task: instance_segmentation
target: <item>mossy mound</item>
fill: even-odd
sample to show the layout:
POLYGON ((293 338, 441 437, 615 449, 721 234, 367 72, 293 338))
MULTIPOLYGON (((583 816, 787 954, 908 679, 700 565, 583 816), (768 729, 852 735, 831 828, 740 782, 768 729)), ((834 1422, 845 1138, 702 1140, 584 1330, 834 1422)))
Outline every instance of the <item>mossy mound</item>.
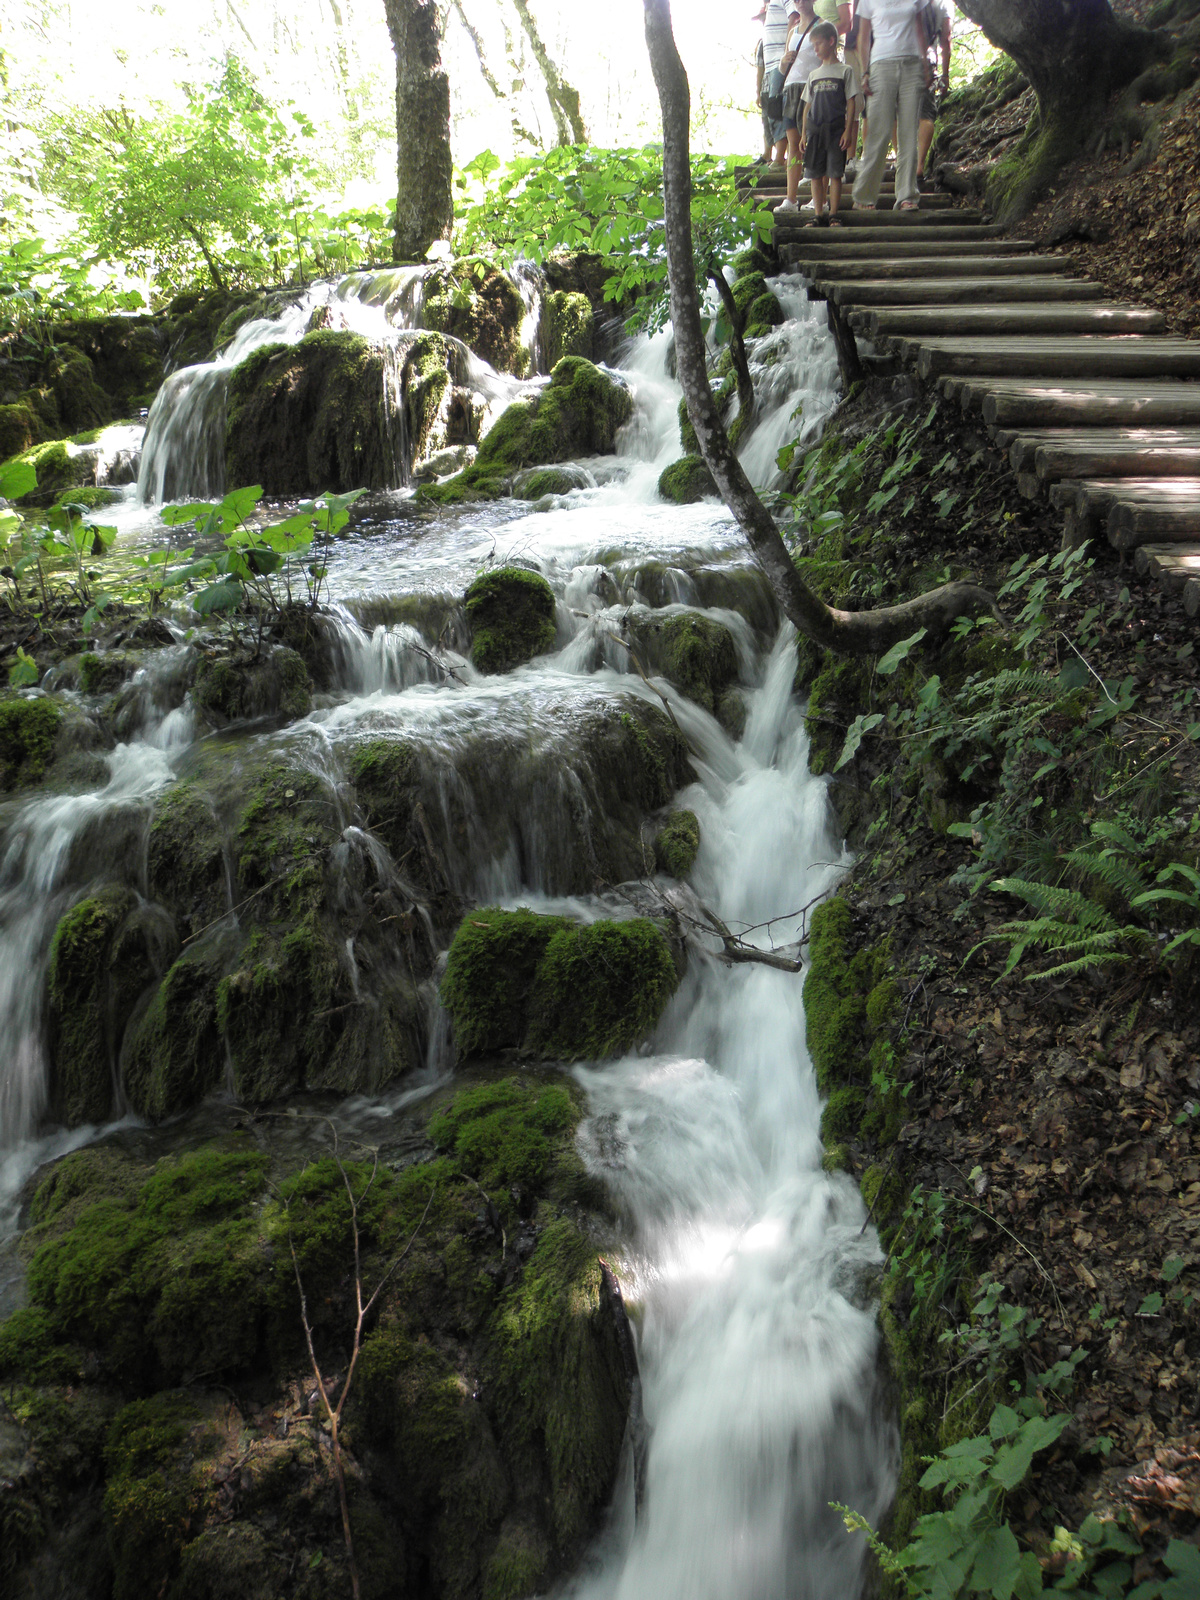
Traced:
POLYGON ((699 441, 689 416, 686 399, 680 399, 678 410, 681 442, 685 457, 698 457, 700 453, 699 441))
POLYGON ((533 470, 518 477, 513 488, 513 497, 535 501, 547 495, 563 495, 583 486, 585 481, 584 475, 562 467, 548 467, 533 470))
POLYGON ((508 492, 512 476, 521 469, 614 452, 618 430, 633 416, 633 398, 626 387, 581 356, 568 356, 559 361, 544 391, 508 406, 481 442, 474 464, 444 483, 420 486, 417 498, 441 505, 476 498, 497 498, 508 492))
POLYGON ((87 510, 103 508, 119 503, 122 497, 119 491, 113 488, 93 486, 84 486, 64 491, 55 502, 55 510, 66 506, 81 507, 87 510))
POLYGON ((472 633, 471 659, 478 669, 490 673, 502 672, 555 648, 555 595, 542 575, 520 568, 505 567, 480 574, 465 593, 465 610, 472 633))
POLYGON ((700 842, 700 827, 695 813, 689 810, 676 810, 671 812, 666 822, 656 837, 654 846, 656 861, 663 870, 680 880, 686 879, 694 864, 700 842))
POLYGON ((50 946, 48 992, 52 1031, 52 1100, 57 1118, 68 1125, 105 1120, 113 1103, 116 1066, 126 1027, 138 1001, 173 953, 174 936, 131 890, 112 886, 77 903, 59 922, 50 946))
POLYGON ((150 895, 168 909, 183 937, 188 938, 217 922, 228 909, 223 833, 212 805, 191 783, 178 783, 160 792, 156 799, 147 841, 147 876, 150 895))
POLYGON ((652 1032, 679 980, 666 938, 648 919, 575 925, 556 918, 489 908, 467 915, 451 946, 440 994, 454 1021, 456 1040, 463 1055, 489 1053, 516 1045, 541 1056, 570 1059, 597 1059, 620 1054, 652 1032))
POLYGON ((592 360, 594 355, 593 314, 590 299, 583 293, 558 290, 548 294, 543 303, 541 333, 547 369, 552 371, 564 356, 579 356, 592 360))
POLYGON ((527 310, 518 288, 506 275, 481 258, 463 258, 435 270, 426 281, 423 309, 424 326, 459 338, 498 371, 526 376, 530 358, 521 345, 520 332, 527 310))
POLYGON ((188 947, 170 967, 144 1010, 131 1023, 122 1052, 122 1081, 127 1098, 138 1114, 153 1122, 174 1115, 194 1104, 218 1085, 224 1076, 225 1056, 217 1024, 217 986, 226 956, 223 941, 216 939, 188 947))
POLYGON ((405 1170, 325 1157, 297 1169, 294 1142, 231 1136, 149 1167, 107 1144, 56 1162, 36 1192, 28 1236, 30 1305, 0 1326, 0 1366, 7 1405, 36 1466, 20 1539, 13 1538, 6 1498, 6 1575, 21 1585, 36 1559, 41 1593, 167 1594, 178 1600, 263 1600, 289 1593, 332 1599, 349 1591, 338 1501, 325 1444, 307 1398, 313 1384, 301 1326, 293 1261, 304 1285, 315 1354, 326 1376, 342 1373, 356 1306, 348 1184, 358 1198, 358 1255, 368 1292, 391 1270, 361 1351, 341 1430, 350 1514, 364 1600, 408 1592, 455 1600, 513 1580, 542 1591, 575 1565, 614 1488, 632 1379, 621 1350, 620 1310, 601 1268, 585 1207, 598 1199, 573 1143, 583 1097, 570 1081, 514 1076, 441 1094, 404 1132, 419 1145, 425 1116, 434 1142, 405 1170))
POLYGON ((27 453, 33 446, 45 442, 49 430, 37 408, 25 398, 14 402, 0 404, 0 462, 27 453))
POLYGON ((412 342, 405 355, 401 376, 406 427, 411 463, 418 463, 448 444, 447 413, 451 387, 448 346, 439 333, 425 333, 412 342))
POLYGON ((55 437, 13 454, 9 459, 32 466, 37 476, 37 487, 15 500, 15 504, 26 507, 45 507, 54 503, 65 491, 95 485, 95 455, 83 450, 70 438, 55 437))
POLYGON ((138 669, 141 664, 139 657, 128 652, 110 650, 102 652, 85 652, 79 659, 79 688, 84 694, 93 695, 111 694, 130 678, 138 669))
POLYGON ((828 1094, 835 1086, 869 1080, 867 1059, 873 1036, 890 1016, 896 992, 887 970, 888 958, 886 948, 856 949, 850 908, 842 898, 835 896, 814 910, 808 949, 809 968, 804 990, 808 1048, 821 1089, 828 1094), (868 1008, 879 985, 884 985, 876 1010, 880 1013, 875 1024, 868 1024, 868 1008))
POLYGON ((382 353, 356 334, 318 330, 291 346, 269 345, 256 350, 230 373, 227 404, 226 475, 228 483, 259 483, 269 498, 392 486, 397 470, 386 421, 382 353))
POLYGON ((62 708, 48 697, 25 698, 16 696, 0 700, 0 789, 8 790, 39 782, 54 757, 63 718, 62 708))
POLYGON ((305 662, 295 650, 279 645, 265 655, 206 655, 199 660, 192 685, 192 699, 197 710, 217 729, 229 723, 266 716, 277 716, 292 720, 306 716, 312 708, 312 684, 305 662))
POLYGON ((664 617, 654 613, 631 612, 627 622, 644 665, 650 670, 660 673, 685 695, 711 713, 722 695, 738 677, 738 661, 733 636, 724 624, 696 612, 680 612, 664 617))
POLYGON ((658 481, 658 491, 663 498, 672 503, 682 505, 697 503, 706 498, 719 497, 719 491, 706 464, 699 454, 689 454, 672 463, 663 470, 658 481))

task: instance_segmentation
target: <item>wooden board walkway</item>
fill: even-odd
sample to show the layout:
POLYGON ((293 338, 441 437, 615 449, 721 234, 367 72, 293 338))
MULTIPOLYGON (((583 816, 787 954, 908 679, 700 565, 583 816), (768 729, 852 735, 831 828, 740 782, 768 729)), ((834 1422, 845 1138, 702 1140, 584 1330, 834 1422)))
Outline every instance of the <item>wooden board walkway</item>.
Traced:
MULTIPOLYGON (((1101 285, 1076 275, 1069 260, 1010 238, 976 210, 954 204, 953 197, 923 194, 917 211, 898 212, 890 183, 877 210, 847 212, 839 229, 816 226, 803 212, 784 212, 775 219, 774 237, 783 265, 807 278, 810 298, 827 300, 875 361, 912 369, 968 412, 979 412, 995 443, 1005 449, 1023 494, 1047 497, 1062 513, 1065 548, 1102 536, 1122 552, 1135 552, 1136 570, 1181 595, 1189 616, 1200 616, 1200 341, 1169 337, 1162 313, 1145 306, 1111 301, 1101 285)), ((758 171, 752 180, 767 199, 781 192, 782 177, 758 171)))

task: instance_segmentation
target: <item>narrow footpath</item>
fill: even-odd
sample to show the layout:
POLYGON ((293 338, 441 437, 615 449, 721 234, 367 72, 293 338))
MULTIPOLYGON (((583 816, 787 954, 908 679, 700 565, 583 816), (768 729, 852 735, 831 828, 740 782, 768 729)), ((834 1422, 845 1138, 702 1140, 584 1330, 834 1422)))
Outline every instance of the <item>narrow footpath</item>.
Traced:
MULTIPOLYGON (((911 369, 968 412, 980 413, 993 441, 1005 450, 1022 494, 1043 497, 1063 513, 1064 548, 1104 535, 1123 554, 1132 553, 1138 573, 1181 595, 1188 616, 1200 616, 1200 342, 1167 336, 1161 311, 1108 299, 1102 285, 1076 275, 1069 259, 1006 237, 1006 230, 944 194, 923 194, 917 212, 896 212, 888 179, 877 211, 844 210, 840 229, 778 221, 773 236, 782 264, 808 278, 810 298, 828 300, 853 330, 864 364, 877 370, 911 369)), ((782 174, 747 168, 756 173, 756 192, 771 201, 782 195, 782 174)), ((808 184, 800 185, 800 203, 809 200, 808 184)))

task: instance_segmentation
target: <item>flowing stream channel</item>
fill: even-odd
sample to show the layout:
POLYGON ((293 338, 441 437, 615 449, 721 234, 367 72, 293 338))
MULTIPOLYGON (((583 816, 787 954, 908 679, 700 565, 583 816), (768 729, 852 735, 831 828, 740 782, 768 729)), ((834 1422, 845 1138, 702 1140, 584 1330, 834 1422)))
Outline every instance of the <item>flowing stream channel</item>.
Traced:
MULTIPOLYGON (((364 528, 336 547, 330 579, 340 618, 341 686, 300 723, 238 737, 278 743, 338 792, 341 750, 373 728, 398 728, 436 753, 473 824, 454 869, 457 889, 472 900, 611 917, 611 903, 562 896, 559 833, 582 802, 566 766, 544 785, 532 814, 496 826, 497 794, 471 787, 456 769, 481 740, 537 743, 597 699, 628 693, 669 705, 691 748, 696 781, 676 798, 701 821, 693 889, 732 928, 767 948, 796 948, 806 906, 832 887, 848 863, 831 827, 824 782, 809 775, 803 715, 791 692, 796 649, 730 517, 718 503, 668 507, 655 491, 660 470, 678 455, 678 387, 668 375, 669 336, 637 341, 621 367, 638 404, 617 456, 579 464, 580 488, 535 504, 502 502, 364 528), (558 650, 510 674, 483 679, 449 646, 433 648, 388 613, 399 595, 460 595, 484 562, 524 564, 545 574, 558 596, 558 650), (664 682, 635 675, 618 637, 622 612, 643 605, 703 608, 734 632, 747 717, 740 740, 664 682)), ((885 1512, 894 1479, 894 1436, 877 1389, 876 1325, 866 1285, 881 1253, 854 1184, 821 1168, 820 1103, 805 1043, 800 977, 759 964, 724 965, 716 948, 692 955, 686 977, 645 1053, 575 1069, 590 1106, 579 1136, 585 1161, 606 1180, 625 1225, 624 1256, 615 1264, 637 1325, 647 1453, 637 1514, 632 1466, 623 1472, 607 1529, 564 1593, 594 1600, 850 1600, 861 1588, 861 1541, 849 1539, 829 1501, 847 1502, 875 1519, 885 1512)), ((116 875, 137 888, 153 795, 197 758, 180 639, 137 679, 128 739, 107 756, 107 780, 86 793, 29 797, 0 813, 0 1232, 14 1233, 19 1192, 39 1163, 105 1130, 48 1128, 44 990, 48 945, 58 917, 99 877, 116 875)), ((775 480, 775 452, 801 425, 812 439, 835 401, 836 363, 829 336, 795 278, 773 284, 788 320, 751 350, 764 413, 742 456, 760 485, 775 480)), ((142 465, 150 500, 169 492, 180 448, 196 450, 219 378, 192 369, 167 430, 142 465)), ((425 1084, 443 1083, 454 1067, 431 985, 425 1084)), ((155 537, 154 511, 131 501, 116 516, 127 542, 155 537)), ((347 816, 344 845, 391 871, 385 850, 347 816)))

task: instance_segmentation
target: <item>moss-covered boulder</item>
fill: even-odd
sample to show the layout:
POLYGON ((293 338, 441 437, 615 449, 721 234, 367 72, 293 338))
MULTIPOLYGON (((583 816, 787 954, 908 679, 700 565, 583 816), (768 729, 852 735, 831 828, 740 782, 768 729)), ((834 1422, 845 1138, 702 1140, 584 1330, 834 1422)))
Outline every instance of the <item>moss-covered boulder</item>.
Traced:
POLYGON ((46 423, 36 407, 26 397, 16 401, 0 404, 0 462, 29 451, 35 445, 45 442, 49 431, 46 423))
POLYGON ((146 1163, 110 1142, 56 1162, 37 1190, 25 1246, 30 1304, 0 1326, 0 1379, 32 1465, 20 1540, 6 1518, 6 1575, 23 1594, 36 1564, 38 1594, 172 1595, 173 1600, 271 1600, 282 1593, 331 1600, 350 1591, 338 1498, 302 1332, 295 1272, 303 1282, 315 1355, 327 1377, 343 1373, 355 1315, 354 1259, 368 1291, 389 1273, 349 1388, 340 1440, 363 1600, 418 1593, 435 1600, 544 1591, 575 1566, 614 1489, 632 1384, 623 1309, 594 1242, 602 1196, 574 1149, 582 1092, 557 1076, 526 1073, 462 1086, 404 1114, 395 1134, 409 1154, 401 1166, 303 1155, 305 1120, 262 1121, 256 1138, 229 1133, 187 1154, 146 1163), (346 1186, 359 1198, 356 1252, 346 1186))
POLYGON ((53 325, 52 336, 60 348, 67 347, 88 362, 94 382, 107 401, 107 412, 92 422, 72 419, 64 409, 64 422, 73 429, 135 414, 138 408, 147 405, 163 381, 168 337, 162 320, 154 316, 113 316, 79 318, 53 325))
POLYGON ((441 505, 465 500, 495 498, 510 492, 512 476, 521 469, 614 452, 619 430, 633 414, 633 400, 628 388, 581 356, 564 357, 557 365, 545 390, 509 405, 482 440, 473 466, 442 484, 421 486, 417 497, 441 505))
POLYGON ((590 360, 594 357, 593 314, 590 299, 583 293, 558 290, 549 293, 545 298, 542 312, 541 335, 547 370, 552 370, 564 356, 581 356, 590 360))
POLYGON ((197 711, 214 727, 221 728, 233 722, 275 715, 290 720, 306 716, 312 707, 312 684, 305 662, 295 650, 279 645, 264 654, 209 654, 199 658, 192 684, 192 700, 197 711))
POLYGON ((736 680, 738 672, 737 650, 730 630, 721 622, 697 612, 678 612, 665 616, 633 609, 626 620, 641 660, 647 670, 661 673, 685 695, 711 713, 724 693, 736 680))
POLYGON ((534 469, 526 473, 519 474, 514 481, 512 490, 514 498, 536 501, 547 495, 560 496, 587 485, 589 481, 586 471, 565 466, 534 469))
POLYGON ((526 312, 525 302, 515 284, 504 273, 480 258, 463 258, 434 269, 426 281, 422 315, 426 327, 457 337, 497 370, 525 377, 529 366, 529 353, 523 348, 520 335, 526 312))
POLYGON ((30 698, 13 696, 0 701, 0 789, 13 789, 39 781, 55 756, 64 713, 57 702, 45 696, 30 698))
POLYGON ((686 400, 681 398, 678 409, 681 443, 685 456, 699 456, 700 452, 699 443, 695 430, 691 423, 686 400))
POLYGON ((383 353, 359 335, 321 330, 307 335, 293 346, 267 345, 251 353, 229 376, 226 436, 226 478, 231 484, 260 483, 269 498, 392 486, 399 478, 386 416, 383 353))
POLYGON ((679 980, 666 937, 648 918, 580 925, 522 910, 507 912, 491 908, 467 915, 451 946, 440 994, 454 1021, 456 1042, 464 1056, 492 1052, 516 1045, 541 1056, 570 1059, 599 1058, 621 1054, 652 1032, 679 980))
POLYGON ((672 811, 656 836, 654 845, 656 862, 662 870, 681 880, 686 879, 690 873, 699 849, 700 839, 699 822, 694 812, 684 809, 672 811))
POLYGON ((505 567, 480 574, 465 593, 465 610, 472 633, 471 660, 481 671, 492 673, 502 672, 553 649, 555 644, 555 595, 542 575, 521 568, 505 567))
POLYGON ((415 465, 449 445, 448 417, 452 386, 447 343, 439 333, 424 333, 412 342, 405 355, 401 378, 410 464, 415 465))
POLYGON ((48 377, 57 402, 59 417, 64 431, 74 433, 99 427, 113 420, 112 401, 97 381, 92 362, 81 350, 68 345, 60 348, 48 377))
POLYGON ((51 1023, 52 1057, 51 1099, 56 1118, 68 1125, 105 1120, 113 1104, 117 1065, 127 1025, 139 1000, 174 953, 175 938, 169 923, 128 889, 111 886, 77 903, 59 920, 50 948, 47 989, 51 1023))
POLYGON ((59 437, 46 440, 16 454, 9 459, 20 461, 33 467, 37 476, 37 486, 14 503, 23 507, 42 507, 51 505, 67 490, 95 484, 95 457, 73 439, 59 437))
POLYGON ((163 790, 156 796, 147 841, 147 881, 150 895, 168 909, 184 939, 216 923, 229 908, 224 835, 212 801, 193 784, 185 781, 163 790))
POLYGON ((683 505, 696 503, 706 498, 719 497, 719 491, 706 464, 699 454, 685 456, 667 466, 662 472, 658 481, 658 489, 661 496, 671 503, 683 505))
POLYGON ((218 982, 228 959, 228 941, 219 934, 187 947, 168 969, 145 1008, 130 1023, 122 1053, 121 1074, 125 1094, 138 1115, 156 1122, 186 1110, 219 1085, 225 1073, 225 1053, 217 1023, 218 982))
POLYGON ((79 658, 78 688, 85 694, 94 695, 111 694, 135 674, 141 664, 140 657, 128 652, 116 650, 86 651, 79 658))

